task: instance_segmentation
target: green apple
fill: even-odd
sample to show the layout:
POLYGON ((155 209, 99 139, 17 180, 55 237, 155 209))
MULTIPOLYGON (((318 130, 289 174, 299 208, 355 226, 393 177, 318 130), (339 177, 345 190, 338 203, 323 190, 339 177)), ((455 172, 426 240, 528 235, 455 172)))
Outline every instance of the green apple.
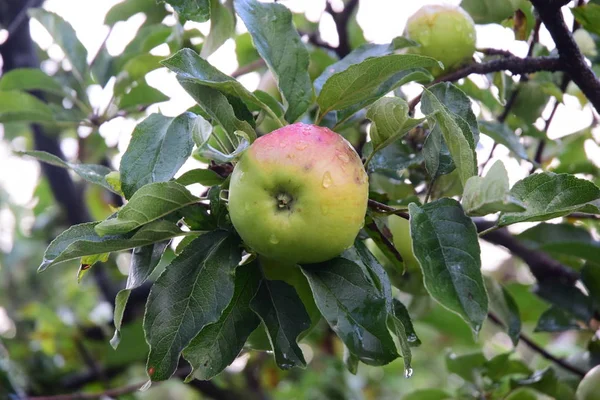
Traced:
MULTIPOLYGON (((446 72, 456 68, 470 61, 475 51, 476 39, 475 25, 469 14, 461 8, 448 5, 428 5, 421 8, 407 20, 406 36, 420 44, 420 46, 410 48, 410 52, 434 58, 443 63, 446 72)), ((442 71, 434 68, 433 75, 439 75, 442 71)))
POLYGON ((257 139, 242 156, 233 171, 229 191, 229 210, 232 223, 246 245, 264 257, 281 262, 305 264, 323 262, 336 256, 352 245, 363 224, 368 200, 368 178, 359 156, 348 142, 341 136, 327 128, 297 123, 276 130, 257 139))
POLYGON ((517 116, 527 123, 532 124, 538 119, 548 103, 550 96, 545 92, 541 83, 533 80, 522 83, 518 91, 512 108, 511 109, 513 114, 517 116))
POLYGON ((576 394, 576 400, 596 400, 600 399, 600 365, 593 368, 588 372, 580 383, 577 389, 576 394))

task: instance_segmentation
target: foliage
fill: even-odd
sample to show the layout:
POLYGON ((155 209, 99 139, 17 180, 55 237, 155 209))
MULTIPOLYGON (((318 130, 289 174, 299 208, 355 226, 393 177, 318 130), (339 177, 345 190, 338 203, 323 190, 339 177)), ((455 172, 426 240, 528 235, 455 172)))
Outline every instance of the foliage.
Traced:
MULTIPOLYGON (((595 126, 552 141, 547 131, 569 81, 582 82, 569 65, 546 71, 547 61, 563 62, 537 41, 533 5, 525 1, 462 1, 476 23, 500 23, 513 29, 520 40, 530 39, 531 51, 526 60, 492 49, 480 49, 472 63, 431 76, 443 64, 417 53, 418 43, 402 37, 377 45, 346 38, 362 36, 351 0, 338 12, 327 6, 340 34, 340 47, 334 48, 321 40, 318 25, 281 4, 256 1, 124 0, 106 14, 105 25, 112 26, 140 12, 147 18, 121 54, 109 55, 105 43, 92 59, 71 25, 57 14, 36 7, 27 13, 47 30, 66 60, 51 74, 32 67, 7 70, 0 78, 0 115, 5 143, 26 143, 16 154, 43 162, 45 175, 35 188, 36 205, 18 205, 0 188, 0 222, 4 211, 17 221, 8 252, 0 245, 0 397, 85 390, 96 392, 109 386, 187 378, 190 386, 174 386, 183 392, 195 388, 218 399, 252 391, 251 396, 279 398, 532 399, 571 399, 582 376, 600 361, 600 346, 593 334, 600 319, 600 170, 585 148, 599 143, 595 126), (317 264, 270 267, 242 241, 230 222, 227 205, 229 177, 239 157, 258 137, 297 121, 325 126, 344 136, 360 154, 370 178, 370 202, 364 225, 353 246, 331 260, 317 264), (177 115, 164 115, 155 105, 169 98, 148 84, 145 76, 161 67, 169 71, 197 104, 177 115), (212 65, 208 58, 232 37, 240 67, 231 77, 212 65), (123 117, 136 123, 123 154, 100 134, 123 117), (253 71, 275 82, 269 90, 252 90, 237 77, 253 71), (512 256, 490 273, 481 267, 497 255, 482 240, 507 248, 512 256), (99 86, 110 92, 111 102, 101 110, 92 104, 91 89, 99 86), (60 142, 77 139, 78 157, 67 161, 60 151, 60 142), (569 349, 554 347, 552 334, 572 333, 569 349), (185 21, 212 21, 207 36, 185 21), (524 356, 517 344, 525 343, 544 357, 524 356), (166 43, 170 56, 158 58, 153 50, 166 43), (487 168, 497 146, 507 154, 487 168), (566 354, 583 355, 583 361, 560 357, 566 354), (472 71, 482 75, 478 83, 468 77, 472 71), (87 367, 92 378, 82 379, 80 372, 87 367)), ((580 26, 599 44, 597 1, 571 9, 580 26)), ((580 84, 584 106, 597 109, 599 102, 580 84)), ((600 58, 586 60, 598 72, 600 58)), ((171 380, 147 393, 169 387, 171 380)))

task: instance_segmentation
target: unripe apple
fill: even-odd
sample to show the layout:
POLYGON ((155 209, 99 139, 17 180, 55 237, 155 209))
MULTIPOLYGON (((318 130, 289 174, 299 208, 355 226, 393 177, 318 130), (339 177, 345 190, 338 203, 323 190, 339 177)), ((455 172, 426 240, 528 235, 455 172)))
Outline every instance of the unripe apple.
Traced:
POLYGON ((359 156, 345 139, 327 128, 297 123, 276 130, 257 139, 242 156, 233 171, 229 191, 229 208, 231 220, 236 230, 247 245, 259 254, 274 260, 291 263, 318 263, 333 258, 352 245, 363 223, 368 199, 368 178, 359 156))
MULTIPOLYGON (((470 61, 475 51, 476 35, 474 22, 468 13, 461 8, 448 5, 428 5, 421 8, 408 19, 406 27, 406 36, 419 43, 420 47, 410 47, 410 52, 434 58, 444 64, 445 73, 470 61)), ((442 71, 434 68, 433 75, 439 75, 442 71)))
POLYGON ((600 365, 593 368, 588 372, 580 383, 577 389, 576 394, 576 400, 598 400, 600 397, 600 365))

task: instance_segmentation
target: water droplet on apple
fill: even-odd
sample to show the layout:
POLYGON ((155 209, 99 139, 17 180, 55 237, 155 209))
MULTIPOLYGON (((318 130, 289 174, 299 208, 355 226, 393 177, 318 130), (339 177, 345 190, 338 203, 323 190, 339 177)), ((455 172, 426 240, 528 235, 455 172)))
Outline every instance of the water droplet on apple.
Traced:
POLYGON ((411 378, 413 374, 413 369, 411 368, 407 368, 405 371, 405 378, 411 378))
POLYGON ((278 244, 279 243, 279 239, 273 234, 272 234, 269 239, 270 243, 274 244, 278 244))
POLYGON ((296 158, 295 157, 295 154, 293 153, 288 153, 287 156, 287 158, 292 159, 296 158))
POLYGON ((333 181, 333 180, 329 171, 328 171, 323 175, 322 185, 324 188, 328 188, 332 185, 333 181))
POLYGON ((251 203, 246 203, 244 207, 245 209, 245 211, 249 211, 251 207, 250 204, 251 203))
POLYGON ((302 130, 302 132, 304 136, 308 136, 309 135, 311 131, 311 127, 309 125, 305 125, 302 130))
POLYGON ((344 153, 338 153, 337 156, 343 163, 348 163, 349 161, 350 160, 348 155, 344 153))
POLYGON ((308 147, 308 143, 304 141, 301 140, 295 143, 295 148, 301 151, 307 148, 308 147))
POLYGON ((279 143, 279 147, 281 148, 285 148, 286 147, 286 143, 284 141, 280 141, 279 143))

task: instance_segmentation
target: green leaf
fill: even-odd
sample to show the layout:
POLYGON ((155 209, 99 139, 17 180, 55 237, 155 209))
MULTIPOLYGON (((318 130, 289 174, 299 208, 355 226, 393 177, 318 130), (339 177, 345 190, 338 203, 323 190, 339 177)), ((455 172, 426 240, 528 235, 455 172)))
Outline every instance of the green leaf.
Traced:
POLYGON ((398 300, 394 298, 393 304, 394 308, 393 313, 388 315, 388 325, 397 337, 400 344, 400 348, 404 362, 405 374, 406 377, 410 377, 412 374, 411 361, 412 363, 412 353, 410 347, 410 342, 408 338, 408 329, 405 325, 406 320, 402 320, 407 314, 405 306, 398 300))
POLYGON ((595 4, 592 3, 578 7, 571 8, 571 12, 572 12, 576 20, 588 31, 600 35, 600 4, 595 4))
POLYGON ((581 278, 582 282, 585 286, 594 304, 597 311, 600 309, 600 265, 590 263, 586 263, 581 271, 581 278))
POLYGON ((220 316, 232 299, 234 292, 234 271, 241 259, 241 251, 239 240, 225 231, 214 231, 201 236, 187 246, 180 255, 176 257, 155 282, 148 298, 144 320, 144 329, 146 340, 150 347, 147 365, 148 374, 153 381, 167 380, 175 371, 181 352, 204 327, 219 320, 220 316))
POLYGON ((27 93, 19 91, 0 91, 0 123, 24 121, 27 122, 54 122, 53 112, 46 103, 27 93))
POLYGON ((104 19, 104 25, 112 26, 121 21, 125 21, 134 15, 140 13, 144 13, 146 17, 145 23, 152 24, 161 22, 167 14, 164 6, 157 6, 157 0, 125 0, 113 6, 107 13, 104 19))
POLYGON ((550 303, 562 309, 587 325, 593 316, 594 310, 592 299, 582 292, 580 288, 570 283, 563 282, 557 279, 549 278, 539 282, 534 289, 535 294, 550 303))
POLYGON ((358 370, 359 361, 360 361, 358 357, 349 350, 347 346, 344 345, 344 352, 343 357, 344 363, 346 367, 351 374, 356 375, 358 370))
POLYGON ((425 286, 431 296, 443 306, 461 316, 470 326, 474 333, 478 333, 487 315, 488 299, 481 272, 480 250, 476 228, 471 219, 465 215, 460 205, 456 200, 445 198, 418 207, 414 202, 409 205, 410 223, 414 254, 422 268, 425 286))
MULTIPOLYGON (((423 91, 422 104, 422 110, 432 122, 436 123, 443 139, 448 147, 449 152, 458 171, 461 182, 464 186, 469 178, 477 174, 477 162, 475 150, 475 143, 472 128, 465 119, 449 110, 434 94, 427 89, 423 91)), ((435 130, 430 134, 434 134, 435 130)))
POLYGON ((498 225, 503 226, 521 222, 543 221, 567 215, 584 207, 595 200, 600 199, 600 189, 591 182, 566 174, 556 174, 545 172, 531 175, 515 184, 510 192, 512 196, 525 205, 527 211, 519 212, 503 213, 500 217, 498 225))
POLYGON ((308 108, 312 101, 313 95, 313 89, 308 71, 309 61, 308 51, 302 42, 292 23, 292 14, 289 9, 280 4, 271 4, 261 3, 255 0, 234 0, 235 10, 243 21, 251 35, 256 48, 278 81, 278 85, 287 105, 286 120, 290 122, 296 121, 308 108))
POLYGON ((62 85, 55 79, 44 72, 37 68, 21 68, 6 72, 0 80, 0 91, 4 91, 19 90, 23 91, 40 90, 61 96, 65 96, 65 92, 62 85))
POLYGON ((213 123, 217 123, 222 126, 226 133, 226 138, 229 142, 229 150, 232 151, 236 149, 240 143, 240 138, 234 133, 237 131, 242 131, 250 138, 255 138, 256 134, 253 128, 247 121, 238 119, 234 110, 227 97, 219 91, 205 85, 192 82, 188 80, 178 77, 178 80, 183 88, 187 91, 198 104, 203 111, 213 120, 213 123))
MULTIPOLYGON (((170 240, 154 243, 154 244, 136 248, 133 250, 125 289, 120 290, 116 295, 113 321, 114 319, 115 331, 113 338, 109 341, 115 351, 120 341, 121 325, 126 305, 132 289, 140 287, 149 277, 153 273, 170 241, 170 240)), ((184 238, 192 237, 191 235, 184 238)))
POLYGON ((552 306, 543 313, 537 323, 534 332, 562 332, 570 330, 577 330, 582 329, 575 317, 566 311, 556 306, 552 306))
POLYGON ((54 41, 63 51, 66 57, 71 64, 74 75, 80 83, 84 83, 87 78, 88 73, 87 56, 87 50, 79 40, 72 26, 57 14, 45 10, 41 8, 35 8, 28 11, 30 16, 40 22, 52 37, 54 41))
POLYGON ((293 367, 306 367, 306 362, 302 352, 296 341, 299 335, 310 327, 310 319, 299 296, 291 285, 279 280, 271 281, 262 278, 258 291, 250 303, 250 307, 260 318, 266 327, 269 338, 278 366, 283 369, 289 369, 293 367))
POLYGON ((251 35, 247 32, 235 36, 235 44, 237 60, 240 67, 245 66, 253 62, 257 61, 260 57, 253 44, 251 35))
POLYGON ((479 381, 482 370, 487 360, 481 352, 474 352, 474 353, 459 355, 451 353, 446 356, 446 366, 449 372, 456 374, 465 380, 465 381, 474 383, 479 381))
POLYGON ((126 90, 133 82, 146 83, 141 80, 149 73, 161 67, 160 61, 161 61, 165 58, 147 53, 143 53, 127 59, 118 74, 114 89, 115 96, 119 96, 125 93, 126 90))
POLYGON ((431 58, 414 55, 388 55, 380 57, 369 58, 359 64, 355 64, 342 71, 331 76, 325 83, 317 99, 321 116, 331 111, 344 109, 360 103, 364 106, 384 95, 380 90, 380 86, 385 86, 388 92, 395 88, 387 84, 388 80, 399 73, 421 67, 430 67, 438 65, 438 62, 431 58))
POLYGON ((403 400, 441 400, 452 399, 453 397, 442 389, 420 389, 409 393, 403 397, 403 400))
POLYGON ((122 158, 120 168, 122 187, 123 192, 129 199, 140 188, 148 183, 169 181, 174 176, 190 155, 193 147, 193 142, 190 132, 196 116, 190 113, 184 113, 177 117, 168 117, 158 114, 152 114, 136 126, 128 147, 122 158))
POLYGON ((223 183, 224 179, 214 171, 207 169, 195 169, 186 172, 178 178, 177 177, 177 182, 182 185, 187 186, 193 184, 200 184, 207 187, 217 185, 223 183))
POLYGON ((94 228, 100 236, 126 233, 155 220, 163 217, 181 208, 199 201, 197 197, 192 195, 183 185, 175 182, 159 182, 146 185, 136 191, 127 204, 124 205, 118 212, 115 218, 111 218, 103 221, 94 228))
POLYGON ((518 388, 529 388, 534 389, 542 393, 547 394, 553 397, 556 396, 558 388, 558 381, 555 370, 551 367, 549 367, 543 370, 536 371, 530 376, 520 379, 510 379, 510 388, 514 390, 518 388))
POLYGON ((39 273, 56 264, 86 256, 123 250, 140 247, 167 240, 172 238, 189 234, 180 230, 176 224, 163 220, 159 220, 144 226, 133 234, 123 235, 112 235, 101 237, 97 234, 94 228, 100 222, 92 222, 72 226, 54 239, 45 251, 43 261, 38 269, 39 273))
POLYGON ((183 355, 192 367, 192 371, 189 375, 201 380, 209 380, 218 374, 234 361, 242 349, 249 335, 258 327, 260 320, 250 307, 250 302, 257 292, 261 279, 261 275, 258 263, 253 263, 238 267, 235 274, 235 289, 231 301, 218 321, 203 328, 200 332, 183 351, 183 355))
MULTIPOLYGON (((420 165, 423 161, 423 157, 421 153, 415 154, 410 147, 400 141, 396 141, 375 154, 371 159, 367 167, 369 173, 378 173, 401 181, 404 170, 412 166, 420 165)), ((369 157, 371 153, 369 147, 371 147, 370 143, 367 143, 363 152, 363 157, 369 157)))
POLYGON ((52 154, 42 151, 23 151, 16 154, 30 156, 48 164, 63 168, 70 169, 83 179, 88 182, 99 185, 110 191, 119 194, 106 180, 107 175, 113 172, 110 168, 101 165, 85 164, 80 164, 67 162, 52 154))
POLYGON ((384 365, 398 357, 394 343, 387 326, 388 310, 385 297, 366 275, 364 270, 359 264, 344 258, 336 258, 325 263, 303 266, 302 270, 309 281, 317 306, 331 327, 351 351, 363 362, 370 365, 384 365))
POLYGON ((421 345, 421 342, 417 335, 407 308, 405 307, 403 303, 396 299, 393 299, 393 313, 395 317, 402 323, 406 336, 408 342, 411 347, 417 347, 421 345))
POLYGON ((514 198, 509 195, 509 182, 507 172, 502 161, 497 161, 490 169, 484 178, 474 176, 468 179, 464 188, 462 203, 466 213, 471 216, 482 216, 500 211, 511 212, 518 212, 526 210, 524 205, 514 198))
POLYGON ((527 230, 516 236, 520 240, 528 247, 535 250, 540 250, 549 253, 552 257, 569 256, 574 257, 600 264, 600 242, 595 240, 590 233, 585 228, 566 223, 558 224, 541 223, 527 230))
POLYGON ((409 131, 420 124, 424 120, 410 118, 408 113, 409 109, 408 104, 403 99, 396 97, 384 97, 375 102, 368 110, 366 117, 372 121, 370 132, 370 136, 373 143, 373 150, 367 160, 370 161, 376 152, 396 141, 403 136, 409 131))
POLYGON ((494 279, 490 277, 485 277, 484 280, 489 299, 489 305, 490 311, 494 313, 503 323, 506 328, 507 334, 511 339, 514 346, 518 344, 520 332, 521 332, 521 321, 518 306, 510 293, 494 279))
POLYGON ((157 89, 154 88, 145 83, 140 83, 134 87, 127 93, 121 97, 118 103, 119 107, 124 110, 129 110, 151 105, 157 103, 168 101, 170 98, 157 89))
MULTIPOLYGON (((278 120, 276 116, 271 109, 243 86, 240 82, 216 69, 192 50, 187 48, 181 50, 161 63, 166 67, 176 73, 180 82, 188 82, 207 86, 217 90, 226 95, 238 97, 246 103, 260 108, 268 112, 273 117, 278 120)), ((247 132, 251 137, 252 141, 257 137, 252 129, 251 131, 247 132)))
POLYGON ((166 3, 170 4, 180 17, 186 20, 190 20, 196 22, 204 22, 209 20, 211 16, 211 10, 209 0, 158 0, 159 3, 166 3))
POLYGON ((202 58, 206 58, 212 54, 218 49, 230 38, 235 34, 235 17, 229 8, 221 4, 221 0, 211 0, 210 3, 211 23, 211 27, 208 35, 204 41, 202 47, 200 54, 202 58))
POLYGON ((503 123, 487 121, 479 121, 479 125, 481 132, 493 139, 497 143, 504 145, 506 147, 518 157, 524 160, 528 160, 528 156, 524 147, 521 143, 518 136, 505 124, 503 123))
POLYGON ((471 15, 476 24, 482 24, 499 23, 508 18, 513 16, 515 9, 512 4, 512 0, 462 0, 460 6, 471 15))
POLYGON ((504 377, 508 375, 528 375, 532 372, 523 361, 509 358, 514 352, 506 352, 498 355, 489 360, 485 364, 485 375, 495 381, 499 381, 504 377))

